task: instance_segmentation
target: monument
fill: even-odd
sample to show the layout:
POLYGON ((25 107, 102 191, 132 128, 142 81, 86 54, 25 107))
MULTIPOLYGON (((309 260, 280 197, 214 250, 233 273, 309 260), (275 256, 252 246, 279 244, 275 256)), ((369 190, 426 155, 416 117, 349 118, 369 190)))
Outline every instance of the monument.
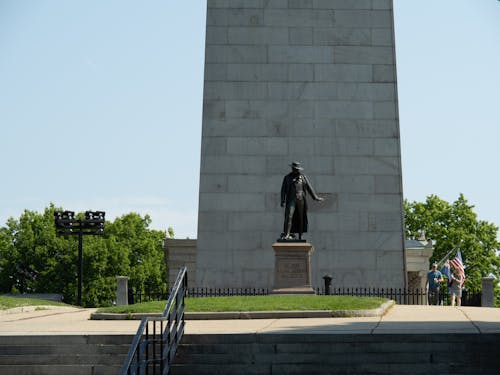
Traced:
POLYGON ((302 173, 303 169, 299 162, 292 162, 290 166, 292 170, 283 179, 280 196, 281 206, 285 208, 283 230, 277 242, 272 245, 275 253, 274 282, 273 293, 288 294, 313 294, 314 290, 311 283, 311 255, 314 250, 312 244, 306 242, 301 236, 308 230, 307 203, 307 197, 308 193, 316 201, 322 202, 323 198, 318 196, 306 176, 302 173))
POLYGON ((297 160, 304 165, 323 202, 310 201, 306 239, 315 248, 310 257, 311 285, 320 287, 324 273, 332 275, 332 286, 361 287, 405 287, 406 279, 404 244, 400 147, 392 1, 383 0, 336 1, 332 0, 207 0, 207 16, 198 227, 195 285, 207 287, 274 287, 275 260, 272 246, 284 226, 279 187, 282 182, 284 167, 297 160))

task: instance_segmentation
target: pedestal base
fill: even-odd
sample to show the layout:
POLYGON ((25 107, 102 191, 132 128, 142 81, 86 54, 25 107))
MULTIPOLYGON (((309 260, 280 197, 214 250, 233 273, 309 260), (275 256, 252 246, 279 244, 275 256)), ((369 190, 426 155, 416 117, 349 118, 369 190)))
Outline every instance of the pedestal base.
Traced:
POLYGON ((310 258, 311 254, 314 250, 313 246, 309 243, 305 242, 275 242, 272 246, 275 252, 275 260, 274 285, 273 294, 315 294, 311 284, 310 258))

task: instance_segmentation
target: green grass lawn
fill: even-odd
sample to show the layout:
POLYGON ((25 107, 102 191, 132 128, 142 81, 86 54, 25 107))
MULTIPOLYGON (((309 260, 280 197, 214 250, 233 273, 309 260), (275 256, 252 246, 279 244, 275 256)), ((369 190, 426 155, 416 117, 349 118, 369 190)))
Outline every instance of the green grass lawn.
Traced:
POLYGON ((21 298, 6 296, 0 296, 0 310, 4 310, 17 307, 30 306, 41 306, 45 305, 56 306, 67 306, 66 304, 59 302, 45 300, 30 298, 25 298, 19 297, 21 298))
MULTIPOLYGON (((389 299, 384 298, 374 297, 332 296, 300 295, 270 295, 266 296, 239 296, 217 297, 186 298, 186 312, 217 312, 266 311, 318 310, 351 310, 372 309, 377 308, 389 299)), ((163 312, 167 301, 155 301, 150 302, 125 306, 119 306, 104 308, 100 308, 97 312, 104 313, 154 313, 163 312)))

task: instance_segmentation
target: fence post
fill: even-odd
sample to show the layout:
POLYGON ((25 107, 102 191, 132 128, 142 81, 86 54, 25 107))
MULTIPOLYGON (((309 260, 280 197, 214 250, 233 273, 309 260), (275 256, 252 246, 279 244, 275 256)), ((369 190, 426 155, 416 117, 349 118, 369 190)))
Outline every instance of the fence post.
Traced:
POLYGON ((492 277, 483 277, 482 280, 481 306, 482 307, 494 307, 494 290, 493 281, 496 279, 492 277))
POLYGON ((126 276, 116 276, 117 280, 117 289, 116 304, 117 306, 121 306, 128 305, 128 277, 126 276))

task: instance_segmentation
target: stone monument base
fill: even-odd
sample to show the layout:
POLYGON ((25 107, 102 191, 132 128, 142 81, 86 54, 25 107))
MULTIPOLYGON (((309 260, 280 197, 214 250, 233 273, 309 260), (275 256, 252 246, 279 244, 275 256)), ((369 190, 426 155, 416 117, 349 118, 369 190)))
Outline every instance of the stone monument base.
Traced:
POLYGON ((313 246, 308 242, 280 241, 272 245, 275 253, 274 284, 273 294, 315 294, 311 284, 311 271, 310 260, 311 254, 314 250, 313 246))

